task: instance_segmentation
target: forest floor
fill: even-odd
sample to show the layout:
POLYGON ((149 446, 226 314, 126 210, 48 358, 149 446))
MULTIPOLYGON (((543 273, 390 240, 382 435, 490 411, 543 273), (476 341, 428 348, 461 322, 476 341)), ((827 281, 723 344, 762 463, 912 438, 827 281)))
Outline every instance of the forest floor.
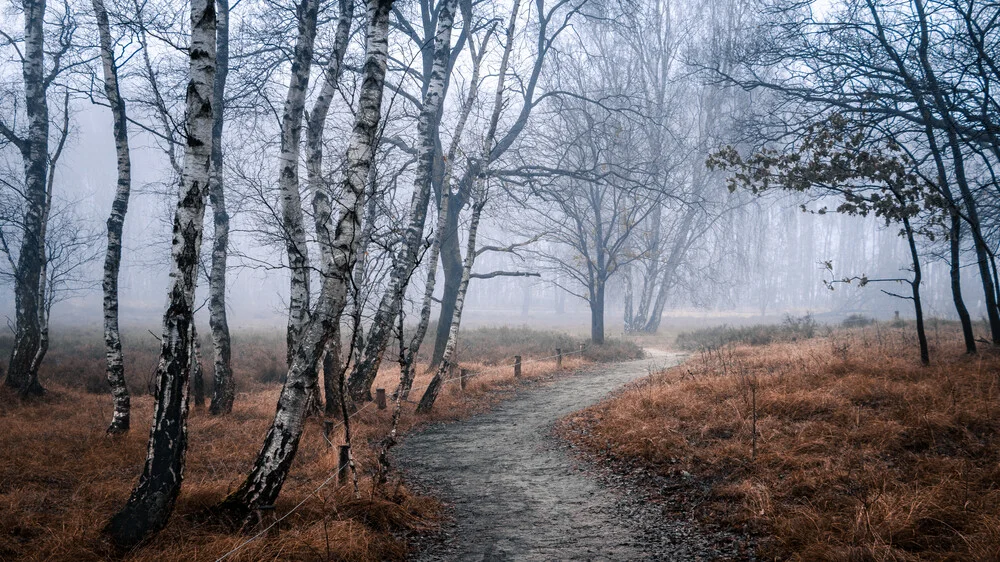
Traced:
POLYGON ((660 505, 667 516, 686 516, 752 534, 759 559, 853 561, 1000 560, 1000 352, 981 342, 978 356, 967 356, 955 323, 930 321, 931 366, 920 366, 912 323, 876 324, 846 329, 809 328, 807 339, 794 335, 784 342, 770 330, 706 330, 690 339, 711 342, 684 363, 631 384, 612 397, 563 419, 556 431, 584 451, 583 457, 642 487, 649 502, 660 505), (728 335, 764 345, 719 344, 728 335))
MULTIPOLYGON (((363 408, 351 421, 359 495, 350 484, 341 486, 329 478, 337 468, 337 449, 324 441, 322 416, 309 418, 293 466, 274 511, 278 517, 291 513, 271 532, 253 539, 257 529, 235 532, 206 521, 205 511, 238 486, 249 469, 273 416, 283 368, 284 338, 283 333, 234 333, 233 360, 239 394, 231 416, 210 416, 203 407, 192 407, 189 422, 189 443, 183 488, 168 527, 131 553, 114 553, 99 532, 114 511, 125 502, 143 467, 153 403, 147 390, 159 343, 143 329, 125 333, 126 368, 133 397, 132 432, 115 439, 104 434, 112 410, 104 377, 103 344, 99 331, 56 334, 39 378, 50 390, 43 398, 22 402, 6 388, 0 388, 0 560, 42 560, 213 561, 239 547, 227 560, 402 560, 408 555, 411 536, 438 528, 444 517, 441 505, 433 496, 414 492, 393 471, 387 484, 375 486, 379 444, 389 431, 392 409, 363 408)), ((415 415, 413 403, 405 403, 399 431, 404 434, 425 423, 464 419, 486 410, 534 381, 561 378, 588 364, 633 359, 642 353, 637 346, 619 341, 580 352, 577 340, 561 334, 520 328, 484 328, 465 332, 460 353, 462 366, 474 374, 464 391, 455 380, 445 384, 431 415, 415 415), (511 364, 513 355, 523 356, 522 379, 514 381, 511 364), (554 348, 565 350, 562 369, 555 368, 554 348)), ((398 369, 389 351, 375 385, 393 391, 398 380, 398 369)), ((433 373, 419 372, 410 400, 417 400, 433 373)), ((343 428, 329 436, 335 446, 344 442, 343 428)), ((210 379, 212 358, 205 354, 206 379, 210 379)), ((0 356, 10 344, 0 339, 0 356)))
POLYGON ((433 425, 407 436, 396 454, 407 480, 447 502, 449 521, 443 531, 425 538, 415 560, 672 560, 681 561, 734 559, 740 556, 740 538, 718 530, 710 530, 686 518, 665 517, 658 507, 624 491, 625 483, 602 477, 594 466, 579 461, 565 443, 551 434, 557 420, 600 400, 618 387, 678 363, 684 356, 648 349, 649 358, 618 364, 586 367, 570 376, 527 388, 485 413, 457 423, 433 425))

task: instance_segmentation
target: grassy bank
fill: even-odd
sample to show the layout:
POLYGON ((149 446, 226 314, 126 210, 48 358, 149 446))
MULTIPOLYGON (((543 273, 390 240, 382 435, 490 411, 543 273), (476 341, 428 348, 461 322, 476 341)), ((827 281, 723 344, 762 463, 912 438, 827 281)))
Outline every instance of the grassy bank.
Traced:
POLYGON ((664 494, 691 496, 699 518, 759 535, 762 559, 825 560, 996 560, 1000 555, 1000 450, 995 446, 1000 430, 1000 353, 984 347, 976 357, 966 356, 956 326, 938 322, 931 333, 932 365, 921 368, 911 328, 874 324, 818 336, 756 346, 741 344, 705 347, 682 365, 655 375, 611 399, 563 421, 563 432, 592 452, 633 468, 671 477, 672 487, 664 494))
MULTIPOLYGON (((99 332, 55 333, 52 348, 40 376, 50 392, 39 400, 21 404, 6 388, 0 394, 0 560, 106 560, 112 553, 99 537, 100 528, 126 499, 142 468, 153 402, 146 389, 156 360, 157 340, 143 330, 125 335, 128 380, 133 391, 133 430, 126 436, 114 439, 104 436, 112 408, 103 378, 103 350, 99 332)), ((396 476, 380 488, 374 485, 378 445, 388 432, 391 410, 364 409, 351 421, 361 499, 354 497, 353 486, 329 485, 312 494, 336 469, 337 451, 328 447, 322 434, 323 418, 309 418, 296 459, 275 510, 280 517, 304 500, 302 506, 280 524, 278 532, 253 541, 228 560, 397 560, 406 556, 406 535, 435 527, 442 516, 437 500, 411 492, 396 476)), ((238 486, 251 465, 274 414, 284 362, 283 333, 234 333, 233 361, 239 393, 232 416, 211 417, 202 409, 191 409, 185 483, 168 528, 122 559, 167 561, 214 560, 251 537, 252 533, 234 533, 206 522, 198 515, 238 486)), ((426 421, 456 419, 486 408, 521 384, 511 376, 510 355, 522 354, 524 382, 557 375, 553 353, 556 343, 578 348, 578 343, 560 334, 519 329, 506 336, 503 329, 470 330, 462 355, 462 366, 475 374, 463 392, 455 380, 444 387, 431 416, 415 416, 412 404, 405 404, 401 427, 403 433, 426 421), (490 341, 507 342, 491 348, 490 341)), ((390 351, 375 385, 393 390, 399 373, 390 351)), ((566 355, 562 365, 564 372, 585 365, 596 353, 566 355)), ((637 354, 635 346, 609 344, 600 354, 623 358, 637 354)), ((411 399, 417 399, 432 375, 420 370, 411 399)), ((205 344, 206 377, 210 379, 211 355, 205 344)), ((330 436, 335 445, 344 441, 342 428, 330 436)))

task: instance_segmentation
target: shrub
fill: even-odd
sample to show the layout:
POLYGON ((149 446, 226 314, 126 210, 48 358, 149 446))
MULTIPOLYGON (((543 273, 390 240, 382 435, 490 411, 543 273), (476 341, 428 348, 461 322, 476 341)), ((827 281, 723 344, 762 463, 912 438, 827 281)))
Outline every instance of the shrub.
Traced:
POLYGON ((782 324, 762 324, 739 327, 724 325, 680 333, 677 337, 676 344, 679 348, 686 350, 712 350, 731 344, 741 344, 753 346, 767 345, 772 343, 810 339, 815 337, 818 324, 810 313, 800 317, 786 316, 782 324))
POLYGON ((874 323, 873 319, 864 315, 855 313, 847 316, 841 323, 841 326, 845 328, 854 328, 867 326, 874 323))

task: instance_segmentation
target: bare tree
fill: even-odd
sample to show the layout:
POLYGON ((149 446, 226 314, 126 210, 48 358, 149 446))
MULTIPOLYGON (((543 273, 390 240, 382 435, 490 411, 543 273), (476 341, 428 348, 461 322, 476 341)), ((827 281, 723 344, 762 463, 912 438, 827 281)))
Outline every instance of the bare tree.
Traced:
POLYGON ((126 106, 119 87, 118 68, 108 15, 103 0, 92 0, 99 36, 105 96, 112 111, 118 178, 111 213, 107 222, 107 248, 104 264, 103 293, 105 350, 107 361, 106 373, 113 400, 114 409, 107 433, 114 434, 127 432, 130 427, 130 397, 125 378, 125 372, 118 318, 119 305, 118 294, 118 282, 122 250, 122 233, 131 190, 131 161, 126 106))
POLYGON ((26 131, 17 130, 16 123, 0 119, 0 136, 19 150, 24 170, 23 196, 24 200, 20 247, 14 269, 15 291, 15 336, 5 384, 18 390, 22 396, 43 394, 44 389, 38 380, 37 366, 44 355, 42 327, 40 323, 44 299, 45 226, 51 200, 50 185, 52 158, 49 149, 50 121, 48 93, 56 78, 71 65, 65 60, 71 48, 76 27, 68 4, 64 4, 62 12, 57 15, 58 38, 56 44, 46 48, 46 22, 47 8, 45 0, 24 0, 22 4, 24 28, 21 48, 10 35, 3 34, 9 46, 15 50, 21 64, 23 87, 23 108, 27 121, 26 131))
POLYGON ((213 391, 209 412, 216 415, 230 413, 235 399, 235 385, 231 363, 231 342, 226 307, 226 279, 228 255, 230 220, 226 205, 222 141, 225 116, 225 91, 229 68, 229 0, 216 0, 217 25, 216 42, 216 71, 213 92, 212 152, 209 197, 213 212, 213 236, 209 282, 209 306, 211 337, 214 354, 213 391))
POLYGON ((216 22, 214 1, 192 0, 190 11, 189 82, 187 93, 186 138, 182 179, 173 226, 171 275, 168 286, 168 302, 163 318, 160 358, 157 368, 154 415, 143 472, 127 503, 107 524, 105 531, 117 546, 129 549, 165 526, 172 512, 182 482, 187 444, 188 383, 190 375, 191 331, 206 198, 210 182, 216 40, 216 22))
POLYGON ((358 110, 347 153, 345 175, 339 204, 341 211, 336 224, 332 223, 333 202, 326 190, 318 190, 313 197, 314 220, 322 259, 320 293, 297 340, 284 386, 278 401, 275 417, 252 469, 242 485, 222 502, 218 508, 234 521, 247 521, 258 505, 271 505, 279 494, 297 450, 308 403, 317 386, 317 367, 346 303, 360 239, 359 232, 366 186, 377 140, 385 78, 388 43, 388 19, 393 0, 369 0, 368 5, 368 24, 364 70, 358 110))
POLYGON ((370 388, 392 334, 394 320, 399 313, 406 290, 406 283, 416 265, 419 251, 423 240, 423 232, 429 203, 437 137, 451 54, 451 35, 458 0, 446 0, 439 6, 434 44, 434 60, 427 89, 425 93, 417 126, 420 143, 417 148, 417 168, 409 214, 409 222, 404 236, 403 245, 396 259, 388 287, 380 302, 366 341, 363 356, 355 362, 348 381, 349 394, 356 401, 370 399, 370 388))

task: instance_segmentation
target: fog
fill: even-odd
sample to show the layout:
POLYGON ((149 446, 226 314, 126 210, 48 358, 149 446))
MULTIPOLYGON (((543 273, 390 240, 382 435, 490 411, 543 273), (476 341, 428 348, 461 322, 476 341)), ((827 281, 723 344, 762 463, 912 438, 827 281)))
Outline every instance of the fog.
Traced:
MULTIPOLYGON (((373 55, 370 12, 351 4, 318 6, 315 24, 295 7, 258 1, 226 9, 217 29, 210 169, 188 227, 202 239, 185 263, 171 246, 194 169, 193 75, 187 51, 192 25, 169 0, 144 5, 109 4, 106 30, 90 5, 48 6, 39 38, 61 48, 41 57, 40 91, 23 64, 31 18, 12 6, 3 46, 3 260, 2 311, 12 331, 38 314, 15 305, 26 299, 45 303, 38 329, 99 328, 113 316, 130 329, 158 329, 177 283, 194 274, 188 306, 204 330, 288 329, 290 343, 320 297, 331 266, 356 262, 344 300, 333 299, 334 321, 348 331, 378 331, 376 356, 399 321, 420 330, 437 318, 436 357, 440 358, 450 325, 529 324, 590 333, 592 340, 697 321, 771 321, 808 314, 832 323, 848 315, 957 318, 988 319, 1000 333, 995 294, 993 145, 977 136, 969 112, 943 130, 949 101, 923 97, 879 76, 879 64, 898 60, 900 80, 965 80, 934 60, 912 70, 893 53, 914 49, 904 21, 867 62, 842 51, 851 37, 821 33, 828 23, 859 17, 858 26, 882 24, 833 1, 811 5, 650 1, 458 2, 447 29, 438 29, 440 5, 398 1, 389 11, 383 77, 364 73, 373 55), (119 201, 123 204, 120 264, 107 243, 108 213, 119 201), (365 79, 378 81, 376 122, 364 123, 365 79), (325 237, 354 227, 344 254, 328 255, 325 237), (351 156, 364 134, 374 135, 365 158, 351 156), (26 267, 48 280, 36 291, 20 270, 26 267), (36 238, 48 249, 37 256, 24 248, 36 238), (45 140, 46 159, 24 152, 45 140)), ((909 14, 906 7, 885 7, 891 14, 909 14)))

